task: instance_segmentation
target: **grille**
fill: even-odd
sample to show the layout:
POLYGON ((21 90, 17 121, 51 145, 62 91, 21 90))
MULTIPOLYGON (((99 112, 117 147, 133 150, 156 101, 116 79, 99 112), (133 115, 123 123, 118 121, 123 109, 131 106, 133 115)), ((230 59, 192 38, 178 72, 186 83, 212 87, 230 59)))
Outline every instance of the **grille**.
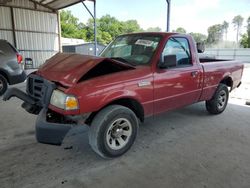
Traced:
POLYGON ((51 95, 56 86, 55 85, 54 83, 47 80, 37 75, 33 74, 30 74, 27 81, 27 93, 33 98, 34 98, 37 104, 38 105, 44 107, 48 105, 50 100, 51 95))
POLYGON ((31 96, 38 101, 41 100, 42 100, 44 87, 44 82, 41 78, 37 77, 36 78, 32 77, 29 77, 28 82, 28 91, 27 91, 30 96, 31 96))

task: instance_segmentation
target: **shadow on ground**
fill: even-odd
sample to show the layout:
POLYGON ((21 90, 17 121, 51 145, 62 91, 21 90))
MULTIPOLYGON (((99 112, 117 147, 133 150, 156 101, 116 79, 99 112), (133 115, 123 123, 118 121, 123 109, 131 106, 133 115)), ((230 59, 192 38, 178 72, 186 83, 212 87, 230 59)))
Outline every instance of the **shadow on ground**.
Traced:
POLYGON ((141 125, 136 142, 129 152, 119 158, 111 160, 105 160, 96 155, 89 146, 87 137, 88 127, 78 127, 70 131, 60 147, 56 146, 40 144, 35 141, 34 128, 35 116, 29 115, 21 109, 19 100, 13 100, 7 103, 0 102, 0 169, 0 181, 1 187, 124 187, 219 187, 248 187, 250 183, 250 123, 249 116, 250 108, 231 104, 223 114, 211 117, 205 110, 203 102, 188 107, 151 118, 141 125))

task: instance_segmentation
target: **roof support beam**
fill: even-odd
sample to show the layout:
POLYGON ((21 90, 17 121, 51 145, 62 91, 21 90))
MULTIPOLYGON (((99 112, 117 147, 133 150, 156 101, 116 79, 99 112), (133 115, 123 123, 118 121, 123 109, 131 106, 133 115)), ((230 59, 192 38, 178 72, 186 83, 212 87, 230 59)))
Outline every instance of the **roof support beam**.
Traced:
POLYGON ((171 4, 171 0, 166 0, 167 4, 167 24, 166 31, 169 32, 170 32, 170 16, 171 4))
POLYGON ((83 0, 81 1, 84 6, 91 16, 93 18, 94 22, 94 46, 95 44, 94 53, 96 57, 97 55, 97 33, 96 18, 96 1, 93 1, 94 5, 94 13, 91 12, 84 2, 86 0, 83 0))
POLYGON ((55 11, 56 10, 46 5, 41 3, 34 0, 28 0, 33 3, 44 7, 48 9, 53 11, 54 13, 55 11))

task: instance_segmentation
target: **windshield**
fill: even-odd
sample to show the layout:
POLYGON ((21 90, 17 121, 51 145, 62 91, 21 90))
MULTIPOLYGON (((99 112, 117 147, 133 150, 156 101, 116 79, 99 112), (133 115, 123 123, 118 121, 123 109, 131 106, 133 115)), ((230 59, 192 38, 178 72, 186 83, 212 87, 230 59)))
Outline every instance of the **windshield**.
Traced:
POLYGON ((132 64, 133 65, 148 65, 158 45, 161 38, 161 36, 159 35, 148 35, 139 34, 135 35, 130 35, 120 36, 115 39, 101 54, 102 57, 106 57, 110 58, 115 59, 124 63, 132 64))

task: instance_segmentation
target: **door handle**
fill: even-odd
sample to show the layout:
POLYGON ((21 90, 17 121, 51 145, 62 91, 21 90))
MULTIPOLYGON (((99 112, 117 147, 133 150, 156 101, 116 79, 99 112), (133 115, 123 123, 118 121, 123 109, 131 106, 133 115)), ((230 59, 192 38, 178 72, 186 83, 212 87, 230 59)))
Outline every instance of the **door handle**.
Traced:
POLYGON ((193 71, 192 73, 191 71, 191 76, 194 77, 196 77, 198 75, 198 71, 193 71))

